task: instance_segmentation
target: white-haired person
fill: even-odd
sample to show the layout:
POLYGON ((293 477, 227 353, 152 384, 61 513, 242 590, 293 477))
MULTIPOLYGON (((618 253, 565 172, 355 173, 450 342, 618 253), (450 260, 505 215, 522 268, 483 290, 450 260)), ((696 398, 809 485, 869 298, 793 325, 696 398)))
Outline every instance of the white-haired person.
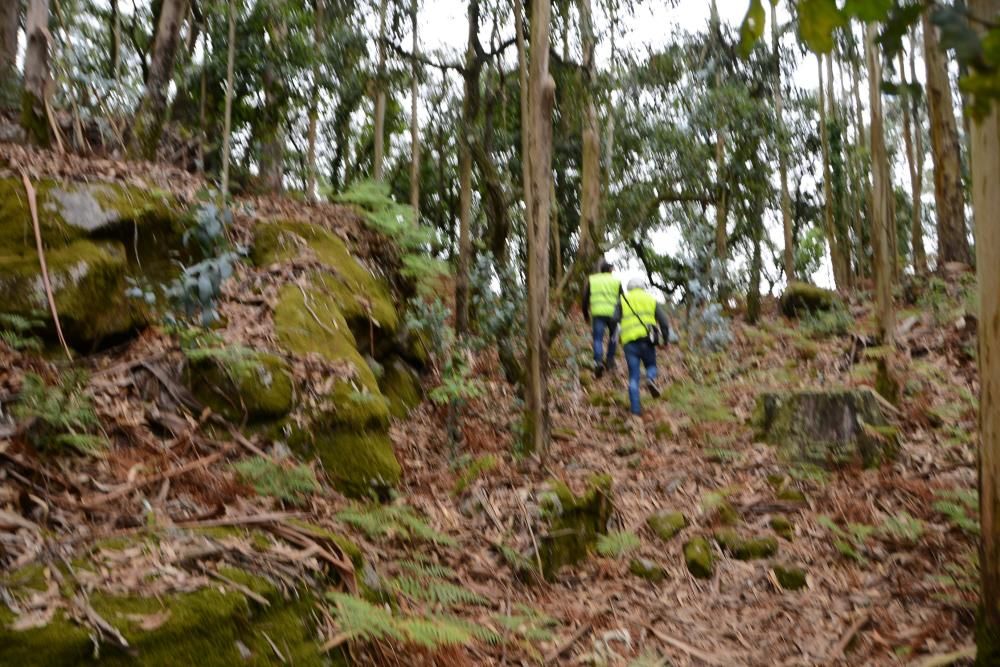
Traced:
POLYGON ((621 313, 620 336, 629 372, 629 391, 630 407, 632 415, 641 415, 640 390, 642 382, 641 370, 644 366, 646 373, 646 386, 653 397, 658 398, 661 392, 657 382, 656 346, 667 344, 669 334, 669 322, 665 306, 657 301, 653 295, 648 292, 645 280, 637 277, 628 282, 627 291, 621 295, 621 313))

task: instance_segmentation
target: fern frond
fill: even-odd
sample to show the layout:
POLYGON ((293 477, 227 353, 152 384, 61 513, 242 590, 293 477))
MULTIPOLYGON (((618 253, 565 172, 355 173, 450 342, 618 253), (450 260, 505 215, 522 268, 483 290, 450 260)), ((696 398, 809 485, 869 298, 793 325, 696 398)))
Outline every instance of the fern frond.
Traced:
POLYGON ((235 463, 233 467, 243 481, 253 486, 258 495, 271 496, 290 503, 300 503, 308 496, 319 490, 319 485, 314 472, 309 466, 303 464, 287 467, 258 456, 235 463))
POLYGON ((639 537, 632 533, 626 532, 617 532, 600 536, 597 543, 596 550, 601 556, 608 557, 620 557, 637 549, 642 545, 639 537))
POLYGON ((468 626, 463 622, 452 617, 440 616, 428 616, 426 617, 411 617, 400 622, 400 628, 412 643, 432 650, 447 646, 459 646, 469 644, 473 640, 474 635, 468 626))
POLYGON ((339 626, 340 631, 353 640, 375 641, 394 640, 402 642, 407 639, 407 635, 400 627, 399 621, 386 609, 373 605, 362 599, 350 595, 337 592, 327 593, 327 599, 334 604, 334 616, 339 626))
POLYGON ((398 563, 401 569, 413 575, 428 578, 448 579, 456 577, 457 573, 453 569, 434 563, 419 561, 411 561, 405 560, 398 563))
POLYGON ((399 593, 416 601, 439 605, 443 607, 449 608, 461 605, 487 605, 490 601, 483 596, 458 585, 438 579, 417 578, 404 576, 391 580, 390 585, 399 593))

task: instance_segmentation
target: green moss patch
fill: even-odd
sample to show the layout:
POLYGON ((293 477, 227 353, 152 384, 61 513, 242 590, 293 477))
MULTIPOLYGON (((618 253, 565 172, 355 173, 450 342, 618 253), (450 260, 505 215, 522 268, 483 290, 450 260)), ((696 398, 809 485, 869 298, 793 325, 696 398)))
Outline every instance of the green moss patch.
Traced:
POLYGON ((714 422, 734 422, 736 418, 732 411, 728 406, 721 391, 718 387, 701 384, 691 381, 678 381, 671 384, 666 390, 663 398, 670 406, 673 411, 695 423, 714 422))
POLYGON ((770 525, 777 535, 789 541, 793 540, 795 529, 793 524, 790 520, 783 516, 775 516, 770 520, 770 525))
POLYGON ((282 418, 290 412, 293 406, 293 385, 289 366, 280 356, 264 353, 252 353, 247 355, 231 358, 227 356, 206 356, 189 361, 185 376, 188 385, 199 400, 230 420, 256 422, 282 418))
POLYGON ((775 565, 772 569, 777 580, 782 589, 792 591, 799 590, 807 586, 807 574, 805 570, 796 566, 791 566, 775 565))
POLYGON ((575 564, 585 559, 596 546, 600 535, 607 535, 607 526, 612 510, 612 479, 608 476, 600 476, 589 479, 585 492, 580 496, 575 495, 563 481, 551 480, 540 498, 542 516, 548 521, 548 531, 540 537, 539 552, 544 578, 553 580, 562 567, 575 564))
POLYGON ((685 561, 688 571, 695 577, 701 579, 708 579, 712 577, 714 573, 714 555, 710 544, 706 538, 699 536, 690 540, 685 544, 683 549, 685 561))
POLYGON ((289 443, 300 455, 318 458, 336 489, 352 497, 384 497, 390 489, 397 484, 401 476, 401 469, 393 451, 392 442, 387 433, 377 430, 369 431, 348 429, 326 431, 313 425, 308 429, 295 429, 289 443))
POLYGON ((662 581, 667 577, 664 568, 652 561, 642 558, 635 558, 630 561, 629 568, 631 573, 640 578, 654 583, 658 583, 662 581))
POLYGON ((379 384, 383 394, 388 401, 390 414, 397 418, 405 418, 413 408, 420 404, 423 399, 423 394, 419 377, 416 371, 400 358, 393 358, 383 365, 384 373, 380 380, 379 384))
POLYGON ((743 537, 735 530, 731 528, 724 528, 717 531, 714 536, 716 541, 722 549, 738 560, 753 560, 771 557, 777 552, 778 546, 776 538, 766 536, 750 538, 743 537))
POLYGON ((798 317, 807 313, 813 313, 831 310, 841 303, 835 292, 804 283, 798 282, 790 282, 786 288, 780 300, 780 305, 783 313, 789 317, 798 317))
POLYGON ((666 541, 670 540, 688 525, 687 519, 681 512, 673 511, 656 513, 647 518, 646 522, 649 527, 661 540, 666 541))

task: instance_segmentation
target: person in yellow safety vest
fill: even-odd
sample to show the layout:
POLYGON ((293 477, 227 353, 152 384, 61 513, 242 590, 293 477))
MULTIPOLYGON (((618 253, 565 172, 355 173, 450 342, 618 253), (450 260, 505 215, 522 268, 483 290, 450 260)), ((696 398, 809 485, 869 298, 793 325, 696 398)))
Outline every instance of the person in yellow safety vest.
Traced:
POLYGON ((631 413, 635 415, 641 415, 640 393, 641 377, 641 366, 645 366, 647 387, 653 398, 658 398, 661 394, 657 381, 656 348, 650 339, 649 327, 654 325, 660 327, 661 339, 665 342, 669 334, 669 323, 665 307, 654 298, 646 289, 646 282, 641 279, 631 279, 628 284, 628 291, 621 296, 621 339, 629 373, 629 394, 631 413))
POLYGON ((605 259, 601 259, 596 266, 597 272, 590 276, 584 288, 583 295, 582 309, 585 320, 592 324, 594 365, 595 376, 600 378, 606 370, 613 371, 620 314, 619 296, 622 290, 620 281, 612 275, 613 265, 605 259), (609 337, 606 358, 603 353, 604 338, 606 331, 609 337))

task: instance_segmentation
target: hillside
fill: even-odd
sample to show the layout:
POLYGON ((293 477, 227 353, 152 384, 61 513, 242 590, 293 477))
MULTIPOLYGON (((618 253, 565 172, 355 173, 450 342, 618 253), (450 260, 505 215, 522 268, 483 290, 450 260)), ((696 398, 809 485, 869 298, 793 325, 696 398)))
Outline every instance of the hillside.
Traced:
POLYGON ((523 664, 896 664, 964 648, 970 641, 976 592, 975 372, 968 278, 934 279, 901 293, 900 353, 890 359, 901 393, 879 438, 899 442, 898 452, 870 468, 797 464, 760 438, 758 399, 764 392, 878 386, 882 349, 872 347, 874 316, 863 300, 830 314, 787 319, 773 302, 759 327, 734 321, 734 342, 724 353, 691 349, 679 314, 680 345, 660 354, 666 392, 639 423, 629 419, 622 372, 593 380, 588 335, 576 313, 553 351, 554 447, 546 461, 521 453, 521 407, 491 345, 468 354, 469 379, 478 392, 459 413, 425 397, 442 383, 443 360, 434 354, 441 331, 415 329, 422 301, 404 267, 405 245, 373 223, 388 203, 355 194, 355 205, 310 205, 279 197, 238 199, 227 235, 242 254, 215 296, 218 322, 163 324, 156 255, 183 248, 183 231, 204 229, 206 210, 198 179, 166 168, 72 159, 4 145, 1 294, 17 268, 37 263, 20 172, 25 169, 37 193, 55 297, 74 355, 70 364, 56 343, 36 282, 37 314, 14 319, 9 298, 0 353, 0 664, 122 664, 138 657, 142 664, 523 664), (152 297, 123 324, 102 317, 139 275, 152 297), (95 193, 102 222, 95 231, 73 223, 81 210, 93 212, 85 192, 95 193), (108 191, 132 193, 115 205, 108 191), (77 293, 96 274, 94 292, 77 293), (687 548, 704 536, 701 555, 687 548))

